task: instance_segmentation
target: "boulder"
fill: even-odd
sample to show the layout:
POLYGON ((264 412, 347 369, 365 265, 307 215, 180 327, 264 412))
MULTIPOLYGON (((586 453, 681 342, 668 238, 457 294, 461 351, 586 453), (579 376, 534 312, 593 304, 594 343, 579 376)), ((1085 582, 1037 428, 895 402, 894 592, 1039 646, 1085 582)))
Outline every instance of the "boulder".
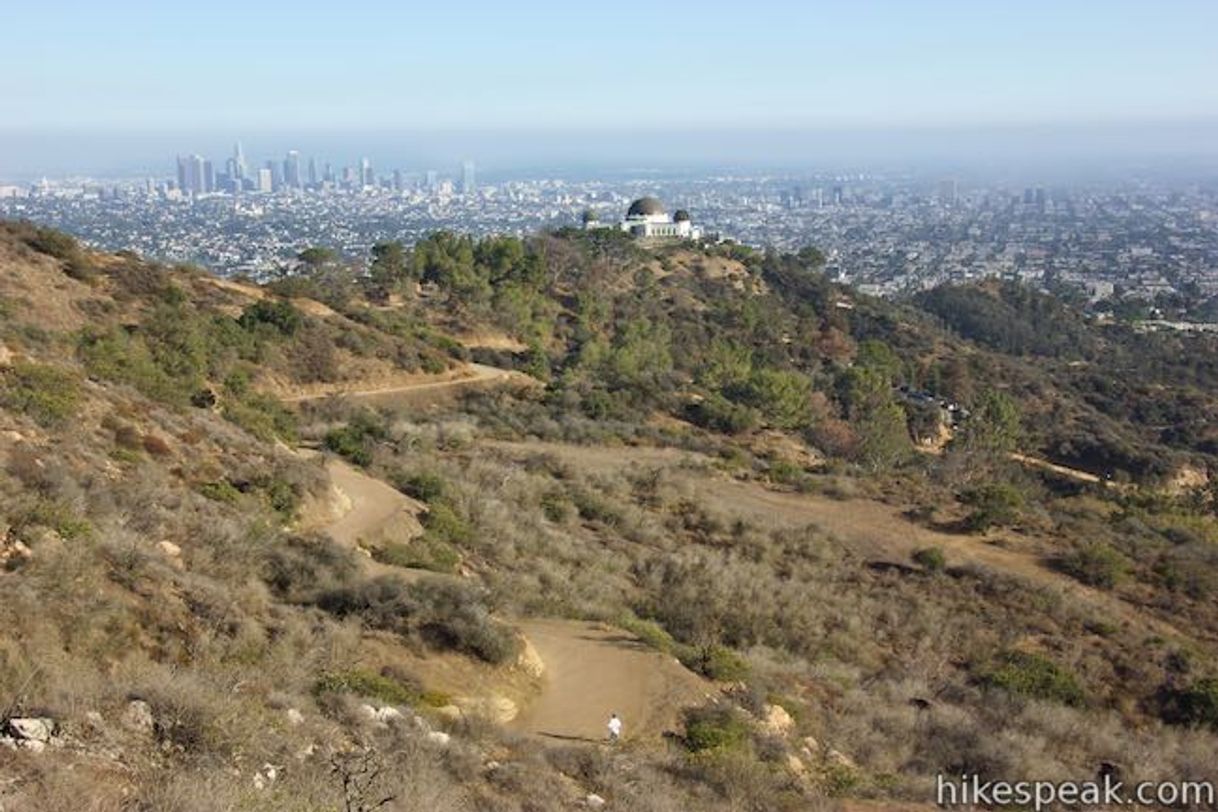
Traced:
POLYGON ((589 808, 598 809, 606 807, 606 801, 603 797, 594 793, 590 793, 583 798, 583 806, 589 808))
POLYGON ((856 767, 855 762, 850 757, 835 749, 830 748, 826 755, 826 760, 833 765, 852 769, 856 767))
POLYGON ((763 732, 772 736, 785 738, 793 731, 795 724, 788 711, 780 705, 772 704, 766 704, 764 711, 764 715, 760 723, 760 727, 763 732))
POLYGON ((288 723, 294 726, 298 726, 304 722, 304 716, 297 708, 288 708, 285 713, 288 723))
POLYGON ((53 719, 42 717, 31 717, 27 718, 16 718, 10 719, 7 725, 9 734, 17 741, 49 743, 53 737, 55 730, 55 723, 53 719))
POLYGON ((428 742, 434 744, 441 746, 446 746, 450 744, 451 740, 451 736, 447 733, 440 731, 429 731, 425 737, 428 742))
POLYGON ((374 719, 379 722, 388 724, 402 719, 403 715, 397 708, 390 706, 385 706, 374 710, 374 719))
POLYGON ((134 700, 129 703, 122 716, 122 724, 129 729, 145 732, 151 732, 155 726, 155 722, 151 708, 144 700, 134 700))

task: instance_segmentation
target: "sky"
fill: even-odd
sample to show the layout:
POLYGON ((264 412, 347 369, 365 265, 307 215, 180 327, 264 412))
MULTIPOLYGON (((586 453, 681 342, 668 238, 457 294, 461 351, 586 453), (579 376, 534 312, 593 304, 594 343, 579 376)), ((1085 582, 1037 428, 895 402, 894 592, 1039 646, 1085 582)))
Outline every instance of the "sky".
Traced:
POLYGON ((69 2, 7 2, 0 60, 0 169, 43 163, 134 160, 135 149, 193 151, 242 136, 280 148, 279 141, 361 133, 408 134, 435 153, 454 138, 475 151, 511 143, 519 161, 541 160, 556 148, 573 155, 613 148, 616 161, 677 152, 686 133, 702 159, 753 157, 769 148, 798 154, 797 133, 851 143, 858 133, 1097 131, 1140 133, 1170 150, 1202 149, 1218 118, 1218 3, 1213 0, 852 0, 626 3, 518 0, 234 2, 230 0, 69 2))

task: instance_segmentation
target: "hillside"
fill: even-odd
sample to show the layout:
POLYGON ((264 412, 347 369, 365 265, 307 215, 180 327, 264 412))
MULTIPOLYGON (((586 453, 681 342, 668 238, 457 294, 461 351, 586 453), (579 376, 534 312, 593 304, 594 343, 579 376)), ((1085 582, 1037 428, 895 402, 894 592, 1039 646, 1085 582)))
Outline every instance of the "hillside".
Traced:
POLYGON ((1218 758, 1218 523, 1214 511, 1212 338, 1144 335, 1087 321, 1067 304, 1023 289, 986 285, 936 291, 902 305, 873 300, 826 280, 816 251, 774 256, 732 246, 641 251, 621 235, 572 232, 477 241, 441 232, 414 246, 380 244, 366 261, 311 248, 285 276, 262 287, 85 248, 59 233, 11 222, 0 226, 0 704, 0 808, 52 810, 369 810, 529 810, 789 810, 906 807, 930 801, 936 773, 1082 781, 1108 764, 1130 780, 1207 779, 1218 758), (623 714, 625 741, 604 745, 604 719, 623 714))

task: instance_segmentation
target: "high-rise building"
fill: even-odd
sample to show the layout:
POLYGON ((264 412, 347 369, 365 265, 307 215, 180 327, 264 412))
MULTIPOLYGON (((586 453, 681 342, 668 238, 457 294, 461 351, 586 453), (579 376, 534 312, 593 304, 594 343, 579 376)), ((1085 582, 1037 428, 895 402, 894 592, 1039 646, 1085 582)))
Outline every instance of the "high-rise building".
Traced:
POLYGON ((404 186, 403 183, 403 175, 401 169, 394 169, 392 177, 392 187, 394 191, 399 192, 403 191, 404 186))
POLYGON ((310 156, 308 163, 308 185, 311 187, 315 187, 318 182, 317 166, 315 157, 310 156))
POLYGON ((302 185, 300 167, 300 156, 298 150, 290 150, 287 154, 283 163, 283 177, 285 186, 291 188, 300 188, 302 185))
POLYGON ((211 193, 216 191, 216 178, 213 164, 210 159, 204 159, 202 174, 203 179, 202 186, 202 191, 206 193, 211 193))
POLYGON ((186 156, 179 155, 177 158, 177 188, 183 192, 189 191, 188 185, 189 175, 189 164, 186 156))
POLYGON ((236 179, 241 180, 247 177, 248 170, 241 142, 237 141, 234 146, 233 161, 235 170, 233 174, 236 179))
POLYGON ((462 163, 461 188, 462 195, 473 195, 476 191, 476 175, 475 163, 471 160, 467 160, 462 163))
POLYGON ((258 192, 273 192, 273 174, 271 168, 263 168, 258 171, 258 192))
POLYGON ((361 159, 360 164, 360 185, 366 187, 370 187, 375 185, 375 178, 371 163, 367 157, 361 159))
POLYGON ((333 184, 335 181, 335 175, 331 163, 327 162, 324 165, 323 175, 322 178, 324 183, 333 184))
POLYGON ((428 170, 426 173, 426 187, 428 191, 432 192, 436 191, 438 184, 438 173, 434 170, 428 170))

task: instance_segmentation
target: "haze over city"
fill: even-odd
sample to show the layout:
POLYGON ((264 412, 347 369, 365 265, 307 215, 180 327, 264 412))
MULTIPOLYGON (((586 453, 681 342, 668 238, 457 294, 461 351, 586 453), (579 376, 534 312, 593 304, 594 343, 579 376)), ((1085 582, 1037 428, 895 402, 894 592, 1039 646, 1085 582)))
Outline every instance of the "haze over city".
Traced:
POLYGON ((929 2, 705 3, 694 8, 666 2, 636 13, 595 4, 462 2, 421 7, 364 1, 345 5, 341 25, 317 3, 265 3, 254 8, 226 0, 190 7, 146 2, 21 4, 6 11, 6 28, 40 34, 10 39, 0 60, 5 115, 0 126, 0 178, 21 179, 49 173, 122 174, 160 170, 176 153, 225 151, 239 137, 255 155, 296 149, 337 161, 357 152, 380 164, 425 166, 476 156, 489 172, 667 167, 816 166, 838 163, 1070 164, 1079 160, 1203 161, 1213 159, 1218 105, 1218 52, 1208 39, 1218 26, 1218 6, 1208 2, 971 3, 955 0, 929 2))

